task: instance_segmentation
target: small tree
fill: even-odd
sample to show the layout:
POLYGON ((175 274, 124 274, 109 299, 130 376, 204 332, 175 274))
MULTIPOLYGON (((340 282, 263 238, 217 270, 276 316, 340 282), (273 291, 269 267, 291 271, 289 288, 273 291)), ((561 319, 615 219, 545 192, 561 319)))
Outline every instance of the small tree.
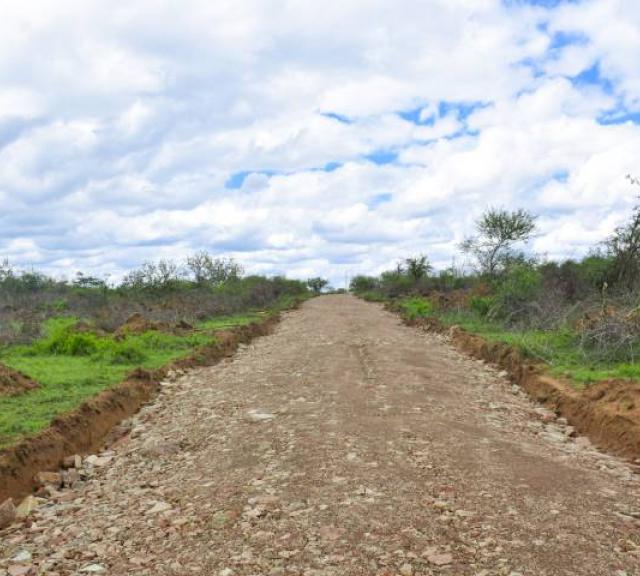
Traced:
POLYGON ((378 288, 379 282, 377 278, 371 276, 361 275, 356 275, 351 279, 349 289, 353 292, 360 293, 374 290, 378 288))
POLYGON ((324 287, 328 285, 328 280, 320 277, 315 277, 307 280, 307 284, 315 294, 320 294, 324 287))
POLYGON ((164 259, 160 259, 157 263, 156 269, 157 277, 157 283, 161 286, 166 286, 179 280, 183 276, 183 272, 175 261, 164 259))
POLYGON ((411 291, 414 286, 413 280, 398 265, 395 269, 383 272, 380 276, 380 289, 389 297, 396 297, 411 291))
MULTIPOLYGON (((636 287, 640 281, 640 205, 635 205, 630 221, 626 224, 617 228, 606 243, 608 251, 613 260, 612 281, 625 287, 630 290, 636 287)), ((627 175, 627 177, 633 185, 640 185, 640 180, 627 175)))
POLYGON ((106 283, 104 280, 94 276, 86 275, 82 272, 78 271, 75 278, 72 283, 76 287, 80 288, 99 289, 106 289, 106 283))
POLYGON ((0 261, 0 283, 6 280, 14 277, 15 273, 13 268, 10 264, 8 258, 6 258, 0 261))
POLYGON ((149 261, 145 262, 137 269, 131 271, 123 278, 122 285, 125 288, 138 289, 151 289, 164 290, 173 289, 178 286, 183 275, 181 268, 174 261, 162 259, 156 262, 149 261))
POLYGON ((535 223, 536 217, 525 210, 521 209, 513 211, 492 208, 486 211, 476 223, 477 234, 465 240, 461 245, 462 250, 476 258, 481 273, 494 277, 499 272, 509 267, 509 263, 522 263, 523 259, 514 249, 514 245, 519 242, 525 242, 530 239, 535 229, 535 223))
POLYGON ((205 251, 201 251, 187 258, 187 266, 197 284, 209 284, 216 286, 228 281, 236 280, 244 274, 244 268, 232 258, 214 258, 205 251))
POLYGON ((542 282, 542 274, 531 264, 524 263, 514 265, 508 269, 499 285, 495 298, 495 314, 508 321, 520 319, 528 313, 530 307, 534 302, 540 291, 542 282))
POLYGON ((427 276, 432 269, 432 267, 428 260, 427 256, 421 254, 420 256, 407 258, 405 261, 406 267, 406 274, 416 283, 427 276))

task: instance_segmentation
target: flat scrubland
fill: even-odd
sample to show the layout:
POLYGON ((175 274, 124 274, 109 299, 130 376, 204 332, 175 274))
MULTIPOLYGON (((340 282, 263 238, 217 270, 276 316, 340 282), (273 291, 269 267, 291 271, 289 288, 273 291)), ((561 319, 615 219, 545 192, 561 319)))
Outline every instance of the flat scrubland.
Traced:
POLYGON ((0 447, 8 446, 47 427, 55 417, 70 411, 92 396, 121 382, 135 369, 154 370, 192 354, 202 347, 215 344, 220 332, 261 321, 307 297, 307 289, 304 283, 281 278, 243 277, 241 268, 231 260, 215 260, 199 253, 199 266, 194 273, 169 262, 150 263, 133 272, 119 286, 110 286, 101 280, 80 274, 72 281, 56 280, 41 274, 16 271, 6 264, 0 270, 0 375, 0 447), (17 384, 23 381, 33 383, 27 388, 17 384))

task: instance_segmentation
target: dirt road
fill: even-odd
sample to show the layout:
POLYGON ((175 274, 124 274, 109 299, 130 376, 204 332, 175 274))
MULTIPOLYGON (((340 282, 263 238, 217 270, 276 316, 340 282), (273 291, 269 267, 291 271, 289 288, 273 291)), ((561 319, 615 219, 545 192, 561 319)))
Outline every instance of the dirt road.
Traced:
POLYGON ((407 327, 380 307, 345 296, 327 296, 307 302, 300 310, 287 314, 273 335, 261 338, 219 366, 195 371, 165 385, 159 398, 136 418, 133 432, 99 460, 90 481, 52 499, 38 510, 31 525, 3 534, 0 574, 20 575, 36 565, 42 574, 231 575, 543 575, 640 575, 640 505, 637 475, 622 461, 595 452, 584 439, 569 438, 571 431, 534 405, 497 372, 454 351, 442 338, 407 327))

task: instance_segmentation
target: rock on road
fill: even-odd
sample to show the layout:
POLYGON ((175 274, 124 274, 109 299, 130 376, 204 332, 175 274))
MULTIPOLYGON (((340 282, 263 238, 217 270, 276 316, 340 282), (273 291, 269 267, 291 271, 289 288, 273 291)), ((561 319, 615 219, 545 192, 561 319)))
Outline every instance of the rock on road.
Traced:
POLYGON ((45 502, 26 524, 2 534, 0 574, 222 575, 513 575, 640 575, 640 503, 637 477, 626 463, 595 451, 584 438, 570 438, 571 430, 524 396, 498 372, 455 351, 443 338, 403 326, 397 318, 379 307, 348 296, 327 296, 308 301, 301 309, 286 314, 273 335, 258 339, 218 366, 196 370, 163 385, 162 393, 133 420, 133 431, 102 457, 90 480, 45 502))

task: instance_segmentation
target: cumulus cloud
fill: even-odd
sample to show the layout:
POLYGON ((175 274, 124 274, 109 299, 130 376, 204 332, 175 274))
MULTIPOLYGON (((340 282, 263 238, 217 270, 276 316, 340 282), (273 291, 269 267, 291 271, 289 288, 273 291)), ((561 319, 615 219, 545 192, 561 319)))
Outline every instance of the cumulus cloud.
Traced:
POLYGON ((347 274, 381 271, 406 255, 425 252, 441 267, 448 266, 479 213, 489 205, 522 206, 542 215, 535 249, 552 257, 579 256, 607 235, 628 214, 636 193, 623 176, 639 172, 640 132, 640 7, 631 0, 587 0, 543 6, 539 2, 488 0, 370 0, 329 0, 320 4, 256 0, 217 2, 190 0, 180 3, 61 0, 51 5, 28 0, 4 7, 0 33, 0 252, 22 267, 32 264, 69 277, 78 269, 117 276, 146 258, 179 257, 201 248, 235 256, 252 271, 303 276, 323 274, 340 286, 347 274))

